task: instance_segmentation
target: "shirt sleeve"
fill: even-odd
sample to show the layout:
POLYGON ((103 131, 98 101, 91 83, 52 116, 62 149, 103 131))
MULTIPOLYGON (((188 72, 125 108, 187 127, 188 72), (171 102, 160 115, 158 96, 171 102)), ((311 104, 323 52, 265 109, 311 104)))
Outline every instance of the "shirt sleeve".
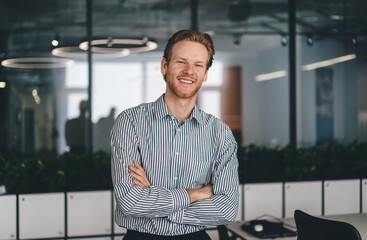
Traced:
POLYGON ((206 199, 193 203, 189 207, 174 211, 168 218, 170 221, 178 223, 194 225, 223 225, 228 224, 234 221, 237 214, 239 201, 239 186, 238 171, 237 148, 237 144, 234 139, 232 134, 230 133, 225 144, 221 152, 213 173, 212 183, 214 194, 211 198, 206 199))
POLYGON ((131 217, 166 217, 174 212, 190 205, 190 198, 186 190, 182 189, 174 189, 170 190, 166 188, 157 186, 144 187, 133 183, 132 178, 129 174, 128 166, 133 164, 133 160, 141 164, 141 157, 138 145, 138 140, 135 133, 134 123, 126 113, 122 113, 116 120, 111 131, 111 169, 114 192, 118 209, 123 215, 131 217))

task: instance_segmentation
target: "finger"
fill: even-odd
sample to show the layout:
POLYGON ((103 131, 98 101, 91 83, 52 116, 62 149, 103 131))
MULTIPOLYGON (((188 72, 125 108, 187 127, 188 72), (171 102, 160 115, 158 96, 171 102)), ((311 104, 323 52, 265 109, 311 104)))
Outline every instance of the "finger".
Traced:
POLYGON ((143 183, 136 179, 134 179, 132 180, 134 184, 142 186, 145 186, 143 183))
POLYGON ((145 172, 143 168, 139 165, 138 166, 136 165, 134 166, 129 166, 129 169, 135 172, 140 175, 145 175, 145 172))
POLYGON ((146 173, 145 172, 145 170, 140 166, 142 165, 139 165, 135 160, 133 163, 137 170, 138 168, 138 171, 146 173))
POLYGON ((144 174, 144 176, 142 176, 133 172, 130 172, 130 174, 132 177, 140 182, 145 186, 149 186, 151 185, 149 181, 144 174))
POLYGON ((134 178, 132 179, 134 180, 132 180, 134 184, 143 186, 148 187, 150 186, 150 184, 144 183, 134 178))

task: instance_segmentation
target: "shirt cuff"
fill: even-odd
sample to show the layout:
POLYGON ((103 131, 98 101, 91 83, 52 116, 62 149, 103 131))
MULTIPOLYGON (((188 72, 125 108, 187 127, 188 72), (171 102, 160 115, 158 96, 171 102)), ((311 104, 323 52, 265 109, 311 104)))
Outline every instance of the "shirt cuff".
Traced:
POLYGON ((182 209, 178 209, 180 210, 174 212, 170 215, 168 216, 168 220, 172 221, 170 222, 179 223, 183 223, 184 211, 186 210, 182 209))
POLYGON ((171 192, 173 200, 173 212, 178 211, 179 211, 183 208, 188 207, 190 204, 190 197, 188 193, 185 189, 172 189, 171 192))

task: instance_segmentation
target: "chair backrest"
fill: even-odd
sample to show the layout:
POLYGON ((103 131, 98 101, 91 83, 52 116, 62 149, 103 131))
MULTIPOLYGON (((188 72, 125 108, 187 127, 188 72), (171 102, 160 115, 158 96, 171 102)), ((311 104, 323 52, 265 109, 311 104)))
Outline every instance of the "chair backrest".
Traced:
POLYGON ((294 218, 296 223, 297 230, 298 240, 362 240, 360 235, 357 229, 349 223, 331 220, 324 219, 312 216, 300 210, 295 210, 294 214, 294 218))

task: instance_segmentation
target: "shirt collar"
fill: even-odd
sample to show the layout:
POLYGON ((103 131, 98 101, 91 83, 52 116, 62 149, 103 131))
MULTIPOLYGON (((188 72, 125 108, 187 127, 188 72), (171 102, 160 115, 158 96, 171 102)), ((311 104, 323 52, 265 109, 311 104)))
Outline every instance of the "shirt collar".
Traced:
MULTIPOLYGON (((170 116, 170 114, 166 104, 164 100, 164 95, 166 94, 162 94, 155 102, 154 104, 155 106, 155 113, 158 119, 164 118, 165 117, 170 116)), ((195 104, 194 108, 189 118, 190 119, 195 119, 199 124, 203 124, 203 117, 204 119, 203 113, 195 104)))
POLYGON ((155 113, 158 119, 160 119, 170 115, 168 109, 164 100, 164 94, 162 94, 154 103, 155 109, 155 113))

